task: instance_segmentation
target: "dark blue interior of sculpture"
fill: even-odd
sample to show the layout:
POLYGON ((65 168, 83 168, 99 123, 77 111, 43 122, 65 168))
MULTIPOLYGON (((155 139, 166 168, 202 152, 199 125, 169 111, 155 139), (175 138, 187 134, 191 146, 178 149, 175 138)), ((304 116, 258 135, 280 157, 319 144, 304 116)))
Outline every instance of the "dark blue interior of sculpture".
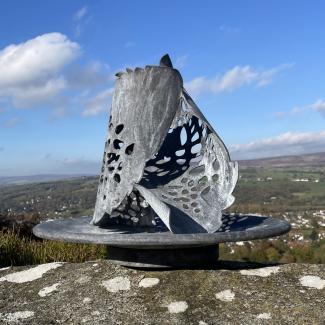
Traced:
MULTIPOLYGON (((148 161, 145 168, 143 177, 140 184, 149 189, 166 184, 182 175, 193 163, 194 161, 198 162, 201 156, 200 152, 202 139, 205 127, 202 123, 196 116, 192 116, 188 123, 170 130, 170 131, 166 136, 162 145, 159 151, 154 158, 148 161)), ((212 132, 207 128, 207 133, 212 132)))

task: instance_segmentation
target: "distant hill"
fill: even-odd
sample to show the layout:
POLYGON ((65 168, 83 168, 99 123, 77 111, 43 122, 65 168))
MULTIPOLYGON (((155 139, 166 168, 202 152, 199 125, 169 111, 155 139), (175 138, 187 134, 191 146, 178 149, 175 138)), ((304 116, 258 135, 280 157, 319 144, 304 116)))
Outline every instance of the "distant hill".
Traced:
POLYGON ((20 176, 12 176, 4 177, 0 176, 0 186, 15 185, 21 185, 26 184, 37 183, 53 181, 68 179, 79 178, 85 176, 91 176, 93 175, 75 174, 68 175, 68 174, 63 175, 57 174, 44 174, 42 175, 20 176))
MULTIPOLYGON (((318 153, 302 155, 284 156, 257 159, 247 160, 242 160, 238 161, 240 169, 253 168, 277 168, 300 167, 325 167, 325 152, 321 152, 323 153, 318 153)), ((72 179, 90 176, 95 176, 97 175, 85 174, 67 174, 63 175, 57 174, 44 174, 42 175, 20 176, 16 176, 0 177, 0 186, 19 185, 64 180, 72 179)))
POLYGON ((246 168, 274 168, 297 167, 325 167, 325 152, 317 153, 301 155, 282 156, 276 157, 266 158, 247 160, 243 160, 239 161, 239 168, 245 169, 246 168))

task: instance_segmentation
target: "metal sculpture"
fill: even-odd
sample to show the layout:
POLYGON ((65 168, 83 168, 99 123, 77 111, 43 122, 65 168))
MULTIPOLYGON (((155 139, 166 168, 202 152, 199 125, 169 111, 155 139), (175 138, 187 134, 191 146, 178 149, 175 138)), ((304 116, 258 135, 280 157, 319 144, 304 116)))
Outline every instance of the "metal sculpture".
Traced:
POLYGON ((222 210, 230 206, 235 201, 231 194, 236 184, 238 172, 237 163, 231 162, 226 147, 184 88, 181 75, 172 65, 169 55, 165 55, 160 62, 160 66, 147 66, 143 69, 137 68, 116 74, 117 77, 110 115, 108 137, 106 141, 94 216, 92 221, 93 225, 104 225, 152 226, 156 224, 158 217, 172 233, 194 232, 215 232, 221 226, 222 210))
POLYGON ((118 73, 109 122, 109 134, 106 142, 96 201, 95 211, 93 217, 85 216, 53 220, 34 226, 33 233, 42 238, 72 242, 104 244, 108 246, 108 259, 114 263, 135 267, 166 268, 175 267, 212 266, 218 261, 219 243, 266 238, 286 233, 290 230, 290 224, 284 220, 261 216, 234 214, 222 214, 223 210, 230 206, 234 200, 232 193, 237 180, 238 170, 237 163, 230 161, 227 149, 212 127, 183 87, 181 75, 172 65, 169 55, 165 55, 161 60, 159 66, 148 66, 118 73))

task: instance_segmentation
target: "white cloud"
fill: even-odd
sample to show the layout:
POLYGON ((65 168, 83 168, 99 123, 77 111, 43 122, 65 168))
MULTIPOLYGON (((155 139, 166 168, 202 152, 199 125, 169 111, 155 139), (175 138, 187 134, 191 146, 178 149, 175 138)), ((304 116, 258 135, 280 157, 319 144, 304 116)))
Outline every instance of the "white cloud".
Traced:
POLYGON ((279 119, 283 118, 285 116, 285 112, 276 112, 275 114, 274 112, 274 117, 278 118, 279 119))
POLYGON ((57 103, 54 107, 50 116, 48 120, 50 121, 54 121, 55 120, 60 119, 69 115, 70 115, 69 106, 68 108, 68 103, 64 102, 62 103, 57 103))
POLYGON ((307 105, 303 106, 297 106, 292 108, 290 112, 291 115, 297 115, 302 114, 308 111, 315 111, 319 113, 324 117, 325 117, 325 100, 321 99, 318 99, 317 101, 312 104, 307 105))
POLYGON ((69 70, 66 74, 66 80, 70 87, 77 88, 81 88, 88 89, 108 82, 114 79, 111 73, 109 73, 110 67, 98 61, 93 61, 84 66, 75 66, 69 70))
POLYGON ((230 146, 231 155, 236 159, 249 159, 267 157, 309 153, 325 151, 325 130, 320 132, 304 132, 300 133, 296 132, 287 132, 274 137, 259 140, 244 144, 238 144, 230 146))
POLYGON ((129 41, 128 41, 123 45, 127 48, 130 48, 135 46, 135 42, 129 41))
POLYGON ((232 69, 228 71, 219 79, 215 80, 212 86, 212 91, 217 92, 227 91, 231 91, 235 89, 250 83, 254 81, 258 81, 262 75, 249 66, 239 67, 241 66, 237 66, 232 69))
MULTIPOLYGON (((50 119, 56 119, 69 115, 74 112, 80 113, 80 107, 84 108, 81 115, 88 116, 96 115, 107 109, 113 89, 106 89, 113 79, 109 66, 98 61, 94 61, 83 65, 74 62, 81 54, 81 48, 78 44, 69 40, 66 36, 59 33, 51 33, 39 36, 20 44, 10 45, 0 51, 0 103, 7 108, 11 106, 17 108, 30 108, 42 106, 51 107, 50 119)), ((5 110, 1 107, 0 114, 5 110)), ((82 18, 80 13, 78 17, 82 18)))
POLYGON ((232 91, 241 87, 253 84, 258 87, 267 85, 267 84, 271 83, 273 79, 277 74, 286 69, 291 68, 294 64, 283 64, 276 67, 267 70, 263 69, 255 69, 248 65, 244 66, 236 66, 223 74, 223 75, 212 78, 200 77, 194 79, 186 83, 185 82, 185 87, 188 91, 188 92, 194 96, 197 96, 202 93, 214 93, 214 94, 227 91, 232 91))
POLYGON ((109 106, 114 90, 113 88, 109 88, 107 89, 102 91, 97 94, 91 98, 87 100, 87 101, 85 105, 85 109, 82 113, 83 116, 88 117, 97 115, 101 113, 109 110, 109 106))
POLYGON ((17 88, 11 92, 12 100, 15 107, 20 108, 28 108, 51 101, 56 96, 64 90, 68 89, 67 88, 66 80, 62 76, 57 78, 49 79, 44 84, 34 85, 27 85, 21 88, 17 88))
POLYGON ((310 105, 309 107, 314 110, 318 112, 319 112, 325 116, 325 100, 319 99, 315 102, 315 103, 310 105))
POLYGON ((226 34, 236 34, 240 32, 240 28, 231 26, 224 25, 220 25, 219 27, 219 31, 226 34))
POLYGON ((74 14, 73 18, 74 24, 75 22, 74 30, 75 36, 78 37, 81 35, 84 25, 90 21, 91 19, 91 18, 88 14, 88 8, 89 7, 85 6, 81 8, 74 14))
POLYGON ((66 85, 64 78, 60 75, 65 66, 77 58, 81 52, 79 45, 69 40, 65 35, 58 33, 48 33, 29 40, 24 43, 10 45, 0 51, 0 96, 10 98, 14 105, 20 107, 30 107, 28 106, 39 104, 52 98, 64 89, 66 85))
POLYGON ((84 18, 88 11, 88 10, 87 6, 85 6, 81 8, 74 14, 74 20, 76 21, 80 20, 84 18))
POLYGON ((24 43, 9 45, 0 52, 0 88, 6 88, 24 86, 27 84, 39 84, 58 74, 62 69, 66 65, 77 57, 80 53, 80 48, 78 44, 70 41, 65 35, 58 33, 50 33, 39 36, 24 43))
POLYGON ((178 70, 179 69, 183 68, 186 64, 188 57, 188 55, 182 55, 184 56, 177 57, 175 62, 175 66, 178 70))
POLYGON ((17 117, 12 117, 14 118, 11 118, 7 120, 2 123, 2 127, 7 128, 11 128, 15 126, 21 122, 21 119, 17 117))
POLYGON ((66 158, 63 160, 57 160, 57 168, 56 172, 64 173, 83 174, 98 174, 100 169, 100 160, 91 160, 82 157, 78 158, 66 158))
MULTIPOLYGON (((318 99, 315 103, 308 105, 300 109, 303 110, 313 110, 318 112, 324 116, 325 118, 325 101, 321 99, 318 99)), ((297 110, 299 109, 298 107, 297 110)))
POLYGON ((297 115, 302 113, 305 109, 306 108, 298 107, 293 107, 291 111, 290 110, 291 115, 297 115))

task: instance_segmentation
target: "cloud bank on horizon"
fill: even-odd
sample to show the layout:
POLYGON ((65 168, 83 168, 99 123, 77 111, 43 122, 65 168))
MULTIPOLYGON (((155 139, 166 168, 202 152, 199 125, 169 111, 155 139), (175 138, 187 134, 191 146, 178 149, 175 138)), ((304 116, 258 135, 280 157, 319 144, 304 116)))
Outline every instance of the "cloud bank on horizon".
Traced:
MULTIPOLYGON (((159 56, 171 47, 175 66, 184 74, 184 86, 196 100, 227 145, 233 159, 249 159, 273 156, 319 152, 325 151, 325 105, 324 94, 315 75, 315 90, 303 91, 312 87, 309 80, 304 81, 305 72, 301 58, 296 51, 291 51, 290 46, 281 49, 286 55, 277 55, 275 47, 273 55, 262 56, 263 47, 248 52, 249 45, 240 46, 242 39, 251 44, 264 42, 247 28, 242 28, 246 21, 238 21, 235 27, 220 22, 215 29, 205 29, 207 41, 217 36, 225 53, 220 53, 218 46, 211 47, 208 54, 199 53, 184 45, 171 45, 169 39, 160 38, 149 43, 142 40, 151 31, 134 20, 125 20, 126 26, 135 28, 135 32, 119 31, 120 45, 111 46, 109 39, 104 47, 99 30, 109 31, 108 26, 117 26, 117 21, 107 21, 102 13, 106 5, 94 5, 86 3, 78 7, 70 5, 64 8, 54 4, 53 15, 58 15, 59 10, 65 9, 68 25, 58 23, 57 28, 49 33, 49 27, 35 24, 43 33, 36 34, 28 31, 23 39, 9 34, 0 44, 0 155, 6 159, 0 158, 0 175, 29 174, 42 172, 97 173, 100 159, 110 103, 114 89, 114 72, 125 69, 127 61, 131 67, 159 60, 159 56), (26 158, 24 162, 19 161, 20 151, 26 158), (238 56, 232 49, 238 45, 238 56)), ((193 43, 202 44, 202 36, 196 36, 193 29, 193 43)), ((117 39, 111 33, 112 45, 117 39)), ((17 31, 23 32, 18 23, 17 31)), ((38 14, 33 13, 37 22, 38 14)), ((188 26, 190 32, 194 27, 188 26)), ((9 16, 15 13, 8 11, 9 16)), ((195 14, 194 8, 190 16, 195 14)))
POLYGON ((263 158, 277 156, 295 155, 313 153, 324 152, 325 144, 325 130, 320 132, 287 132, 274 137, 262 139, 243 144, 231 145, 229 149, 234 159, 246 159, 263 158))

